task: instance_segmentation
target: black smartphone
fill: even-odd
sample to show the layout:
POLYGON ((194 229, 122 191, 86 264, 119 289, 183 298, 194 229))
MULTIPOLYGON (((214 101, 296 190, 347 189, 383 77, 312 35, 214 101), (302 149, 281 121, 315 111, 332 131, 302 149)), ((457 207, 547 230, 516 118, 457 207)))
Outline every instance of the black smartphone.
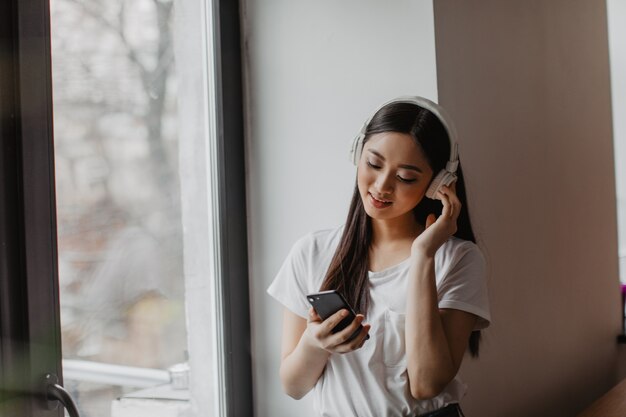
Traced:
MULTIPOLYGON (((348 315, 338 324, 332 329, 331 333, 336 333, 342 330, 352 323, 356 316, 356 314, 352 308, 341 294, 335 290, 330 290, 306 295, 307 299, 314 308, 318 315, 324 320, 331 316, 341 309, 345 309, 348 311, 348 315)), ((360 324, 357 329, 350 337, 347 341, 349 341, 356 337, 363 328, 360 324)), ((365 338, 369 340, 369 333, 365 338)))

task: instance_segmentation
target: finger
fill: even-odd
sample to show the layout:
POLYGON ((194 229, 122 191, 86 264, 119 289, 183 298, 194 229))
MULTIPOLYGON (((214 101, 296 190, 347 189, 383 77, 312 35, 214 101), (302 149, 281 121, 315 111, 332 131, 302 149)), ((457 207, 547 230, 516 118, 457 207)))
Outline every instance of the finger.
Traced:
POLYGON ((428 215, 426 221, 426 229, 432 225, 433 224, 434 224, 437 218, 435 214, 432 213, 428 215))
POLYGON ((454 218, 459 216, 461 204, 458 197, 452 188, 445 186, 442 189, 442 193, 446 196, 449 203, 449 207, 448 218, 454 218))
POLYGON ((458 198, 455 194, 451 194, 450 197, 453 208, 453 218, 456 220, 459 216, 462 208, 462 204, 458 198))
POLYGON ((440 191, 451 199, 454 199, 458 200, 458 196, 456 192, 455 186, 454 182, 451 186, 445 186, 445 185, 440 188, 440 191))
POLYGON ((449 198, 445 192, 444 187, 439 191, 440 199, 442 202, 443 206, 442 215, 446 218, 450 218, 452 213, 452 210, 449 198))
POLYGON ((341 309, 329 317, 323 322, 324 330, 326 334, 331 334, 332 330, 346 317, 347 317, 349 313, 347 309, 341 309))
POLYGON ((452 183, 452 187, 442 187, 445 194, 447 196, 450 203, 452 212, 450 218, 458 218, 462 207, 462 204, 459 199, 455 191, 455 187, 454 187, 456 183, 452 183))
POLYGON ((361 348, 364 344, 370 329, 372 325, 364 324, 356 337, 348 342, 346 342, 341 344, 336 347, 335 351, 339 353, 345 353, 353 351, 361 348))
POLYGON ((348 341, 340 344, 334 347, 333 351, 339 353, 345 353, 352 352, 362 347, 365 342, 371 326, 369 324, 365 324, 359 329, 355 330, 358 334, 348 341))
POLYGON ((371 325, 367 324, 364 324, 362 329, 360 333, 351 344, 353 346, 353 350, 360 349, 365 343, 367 339, 371 325))
POLYGON ((322 321, 320 316, 317 313, 313 307, 312 306, 309 310, 309 316, 307 321, 310 322, 320 322, 322 321))
POLYGON ((369 339, 370 331, 370 329, 373 327, 369 324, 364 324, 363 327, 363 337, 361 341, 361 343, 358 348, 362 348, 365 343, 369 339))
POLYGON ((364 319, 364 315, 358 314, 351 323, 342 330, 334 335, 331 343, 335 345, 340 345, 344 343, 349 340, 352 335, 356 332, 358 328, 361 324, 364 319))

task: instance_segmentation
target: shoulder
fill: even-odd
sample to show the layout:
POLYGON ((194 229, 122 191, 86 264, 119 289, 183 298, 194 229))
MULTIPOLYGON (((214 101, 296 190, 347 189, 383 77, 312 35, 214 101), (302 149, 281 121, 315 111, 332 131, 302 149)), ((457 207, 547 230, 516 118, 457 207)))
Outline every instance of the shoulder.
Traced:
POLYGON ((335 250, 341 237, 343 230, 343 226, 339 226, 334 228, 324 229, 311 232, 299 238, 293 245, 292 252, 311 255, 320 254, 335 250))
POLYGON ((487 282, 487 272, 486 263, 481 250, 474 242, 452 237, 440 249, 439 260, 436 259, 437 285, 439 300, 439 308, 452 308, 475 314, 479 319, 474 330, 478 330, 487 327, 491 320, 489 305, 487 282))
POLYGON ((440 247, 436 254, 436 265, 441 272, 447 272, 452 270, 471 266, 474 269, 485 269, 485 259, 482 252, 476 243, 466 240, 458 238, 453 236, 440 247))
POLYGON ((299 315, 306 318, 308 309, 305 295, 318 290, 322 282, 329 263, 333 255, 341 235, 342 227, 311 232, 299 238, 293 245, 289 253, 268 289, 268 293, 273 296, 299 315), (290 301, 293 296, 295 300, 301 300, 294 302, 290 301))
POLYGON ((448 261, 457 261, 462 258, 467 257, 484 260, 482 252, 476 243, 466 240, 458 238, 453 236, 442 245, 436 254, 448 261))

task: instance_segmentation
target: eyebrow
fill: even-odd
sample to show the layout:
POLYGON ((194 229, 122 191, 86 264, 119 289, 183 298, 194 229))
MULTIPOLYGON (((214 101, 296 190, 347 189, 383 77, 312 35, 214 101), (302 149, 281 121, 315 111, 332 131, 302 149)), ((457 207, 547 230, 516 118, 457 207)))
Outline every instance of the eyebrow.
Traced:
MULTIPOLYGON (((398 167, 406 169, 413 170, 421 174, 423 174, 423 170, 416 166, 412 165, 404 164, 402 164, 398 167)), ((367 150, 372 153, 381 159, 381 160, 385 161, 385 159, 381 154, 374 150, 370 149, 367 150)))

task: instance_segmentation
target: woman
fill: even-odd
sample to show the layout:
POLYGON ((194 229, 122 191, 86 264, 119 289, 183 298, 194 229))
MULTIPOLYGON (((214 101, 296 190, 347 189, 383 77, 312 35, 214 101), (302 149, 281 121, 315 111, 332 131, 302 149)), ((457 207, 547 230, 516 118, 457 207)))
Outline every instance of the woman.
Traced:
POLYGON ((456 376, 466 350, 477 356, 480 330, 488 326, 490 317, 487 295, 484 259, 475 242, 468 214, 463 177, 457 154, 456 135, 451 119, 439 105, 421 97, 402 97, 383 104, 366 123, 352 146, 352 158, 357 167, 357 181, 346 224, 338 228, 310 233, 296 243, 267 292, 284 305, 283 334, 280 379, 287 394, 298 400, 314 387, 316 411, 323 416, 457 416, 463 415, 458 404, 467 388, 456 376), (343 319, 344 309, 323 321, 307 303, 307 294, 330 289, 339 290, 358 313, 350 326, 335 334, 331 330, 343 319), (348 340, 359 325, 364 326, 358 336, 348 340))

